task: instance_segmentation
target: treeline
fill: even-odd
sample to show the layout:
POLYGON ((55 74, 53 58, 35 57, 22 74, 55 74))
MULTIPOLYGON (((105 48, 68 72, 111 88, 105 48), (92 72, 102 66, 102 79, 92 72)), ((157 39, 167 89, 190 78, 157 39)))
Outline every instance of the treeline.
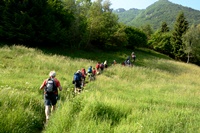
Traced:
POLYGON ((163 22, 159 29, 155 32, 149 24, 138 28, 131 26, 127 26, 118 22, 118 16, 112 12, 110 0, 97 0, 93 2, 90 0, 0 0, 0 37, 1 41, 33 47, 54 47, 84 49, 93 49, 91 48, 107 49, 115 47, 120 48, 124 47, 133 49, 136 47, 147 47, 168 55, 175 59, 194 63, 200 65, 199 60, 200 62, 200 26, 194 25, 190 27, 183 13, 180 13, 177 17, 173 30, 170 29, 166 22, 163 22))
POLYGON ((147 45, 147 38, 145 33, 140 30, 136 28, 123 25, 119 23, 117 15, 113 14, 110 8, 111 4, 109 0, 105 1, 101 0, 96 0, 95 2, 91 2, 91 0, 0 0, 0 39, 6 42, 22 44, 26 46, 37 47, 47 47, 60 46, 64 48, 85 48, 83 49, 92 48, 127 47, 133 48, 147 45))
POLYGON ((150 25, 146 26, 146 30, 148 34, 149 37, 148 44, 149 47, 157 51, 165 54, 177 60, 186 61, 184 62, 190 63, 188 62, 194 63, 200 65, 200 24, 196 25, 193 25, 189 27, 189 24, 182 11, 177 16, 176 21, 174 24, 174 29, 170 31, 170 29, 167 23, 163 22, 160 27, 160 29, 158 29, 154 32, 151 27, 150 25))

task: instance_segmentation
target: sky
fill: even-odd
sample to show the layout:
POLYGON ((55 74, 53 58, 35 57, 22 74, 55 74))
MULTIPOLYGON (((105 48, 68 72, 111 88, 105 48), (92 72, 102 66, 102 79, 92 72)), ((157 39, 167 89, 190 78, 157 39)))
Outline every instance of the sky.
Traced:
MULTIPOLYGON (((110 0, 112 4, 111 7, 112 8, 114 9, 123 8, 127 10, 131 9, 129 8, 145 9, 152 4, 158 1, 159 0, 110 0)), ((200 11, 200 0, 169 0, 170 2, 184 6, 192 8, 200 11)), ((93 1, 95 0, 91 0, 93 1)))

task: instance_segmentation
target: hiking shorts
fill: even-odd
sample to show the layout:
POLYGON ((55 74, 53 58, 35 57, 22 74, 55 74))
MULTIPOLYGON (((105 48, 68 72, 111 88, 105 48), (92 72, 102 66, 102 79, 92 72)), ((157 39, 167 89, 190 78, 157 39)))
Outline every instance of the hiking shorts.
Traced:
POLYGON ((56 105, 57 101, 57 95, 55 94, 46 94, 45 93, 44 98, 45 105, 49 106, 54 105, 56 105))
POLYGON ((75 88, 81 88, 81 82, 79 81, 75 81, 75 88))

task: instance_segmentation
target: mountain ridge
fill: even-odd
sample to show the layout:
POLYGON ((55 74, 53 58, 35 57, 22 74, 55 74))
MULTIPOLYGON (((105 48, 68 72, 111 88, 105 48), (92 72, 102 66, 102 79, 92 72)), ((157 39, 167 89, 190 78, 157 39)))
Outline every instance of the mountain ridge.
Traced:
POLYGON ((186 19, 189 23, 189 25, 195 24, 195 25, 200 23, 200 11, 192 8, 183 6, 178 4, 173 3, 167 0, 160 0, 145 8, 147 9, 142 9, 132 8, 128 10, 121 8, 114 10, 113 13, 117 14, 119 18, 119 22, 123 23, 126 25, 132 26, 139 27, 149 24, 151 25, 153 29, 158 29, 161 25, 162 22, 166 22, 169 26, 171 30, 172 29, 177 17, 180 12, 183 12, 186 18, 186 19))

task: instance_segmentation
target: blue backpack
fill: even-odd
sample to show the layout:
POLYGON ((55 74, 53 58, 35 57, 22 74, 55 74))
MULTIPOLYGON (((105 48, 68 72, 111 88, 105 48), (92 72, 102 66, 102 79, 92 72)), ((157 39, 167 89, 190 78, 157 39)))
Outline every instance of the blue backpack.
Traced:
POLYGON ((74 76, 74 81, 80 81, 81 79, 81 75, 79 73, 75 73, 74 76))
POLYGON ((88 68, 88 73, 92 73, 92 68, 88 68))

